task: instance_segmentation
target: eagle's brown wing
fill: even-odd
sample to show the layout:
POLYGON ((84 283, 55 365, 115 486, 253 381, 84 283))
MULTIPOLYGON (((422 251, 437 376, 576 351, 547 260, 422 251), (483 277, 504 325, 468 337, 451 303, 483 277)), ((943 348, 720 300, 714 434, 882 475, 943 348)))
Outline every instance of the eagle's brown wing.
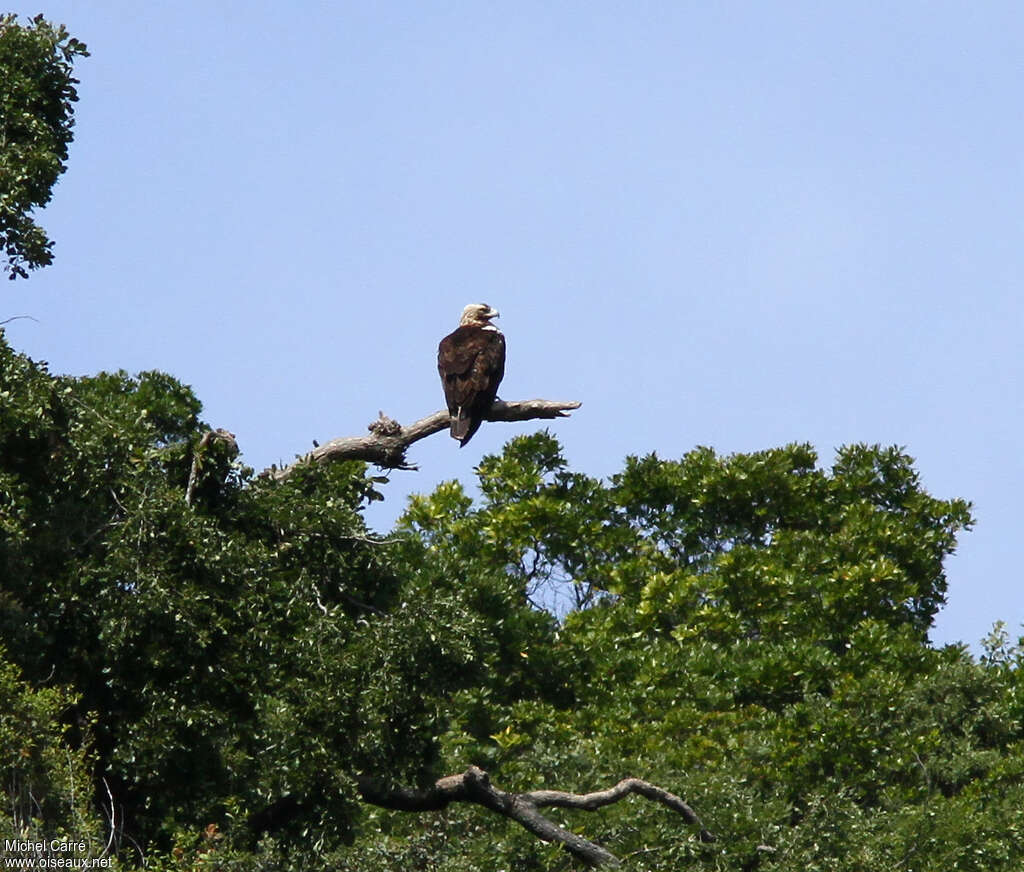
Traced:
POLYGON ((493 403, 504 372, 505 354, 505 343, 503 335, 499 331, 471 326, 462 326, 441 341, 438 351, 438 369, 442 380, 447 406, 452 417, 451 434, 464 445, 474 434, 493 403))

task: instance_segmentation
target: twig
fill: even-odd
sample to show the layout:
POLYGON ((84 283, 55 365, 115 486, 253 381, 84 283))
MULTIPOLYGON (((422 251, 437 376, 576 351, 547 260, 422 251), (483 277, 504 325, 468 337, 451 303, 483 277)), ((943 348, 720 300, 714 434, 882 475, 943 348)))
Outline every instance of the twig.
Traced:
POLYGON ((106 778, 101 778, 107 793, 110 804, 110 835, 107 844, 104 849, 101 856, 107 856, 109 853, 114 841, 116 830, 116 813, 114 799, 106 778))

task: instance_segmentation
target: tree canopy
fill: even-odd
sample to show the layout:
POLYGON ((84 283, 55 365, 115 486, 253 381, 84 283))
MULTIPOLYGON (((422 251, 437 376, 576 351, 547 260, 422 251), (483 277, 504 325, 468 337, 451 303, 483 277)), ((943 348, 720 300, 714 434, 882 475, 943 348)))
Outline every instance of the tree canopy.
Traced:
POLYGON ((681 796, 699 813, 715 842, 670 812, 634 799, 593 812, 562 810, 555 819, 638 869, 1014 869, 1021 859, 1022 692, 1019 648, 997 633, 979 662, 960 647, 931 648, 926 634, 947 587, 942 563, 971 519, 967 503, 928 495, 909 457, 897 448, 843 447, 826 470, 806 444, 726 457, 700 447, 675 460, 633 456, 606 482, 570 469, 556 440, 544 432, 518 437, 479 464, 477 500, 455 481, 413 499, 395 530, 382 537, 367 530, 361 511, 382 485, 360 462, 299 467, 283 482, 244 467, 231 439, 211 440, 192 391, 163 373, 58 377, 3 342, 0 350, 0 624, 6 649, 0 740, 14 773, 3 833, 86 831, 100 854, 111 827, 123 866, 266 868, 577 868, 573 857, 480 808, 452 806, 423 816, 372 807, 359 786, 411 790, 475 765, 512 792, 552 787, 585 794, 635 775, 681 796))
POLYGON ((54 26, 38 14, 28 25, 20 24, 14 14, 0 15, 0 244, 9 278, 27 277, 27 270, 50 265, 53 243, 32 216, 33 211, 50 201, 54 185, 65 170, 73 124, 73 104, 78 98, 72 71, 75 58, 89 55, 85 45, 69 35, 64 26, 54 26))

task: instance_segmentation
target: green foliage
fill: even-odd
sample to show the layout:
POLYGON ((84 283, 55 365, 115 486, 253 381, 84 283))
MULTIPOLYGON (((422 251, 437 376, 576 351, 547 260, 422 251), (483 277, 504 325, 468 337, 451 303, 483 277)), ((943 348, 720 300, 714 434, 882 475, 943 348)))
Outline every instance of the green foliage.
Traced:
POLYGON ((424 817, 364 808, 357 800, 356 775, 416 786, 477 763, 507 791, 550 787, 586 792, 635 774, 686 797, 720 839, 709 846, 674 813, 636 798, 594 812, 550 811, 552 818, 605 845, 636 870, 1017 870, 1024 859, 1019 811, 1024 797, 1024 693, 1020 644, 997 626, 978 662, 959 647, 932 649, 926 633, 946 591, 943 562, 972 518, 964 501, 932 498, 922 487, 909 457, 897 449, 850 445, 824 470, 808 445, 723 457, 704 447, 675 460, 632 458, 607 482, 574 472, 546 432, 516 439, 480 464, 478 501, 454 481, 413 500, 394 534, 379 540, 366 530, 361 509, 379 495, 361 463, 301 469, 283 483, 259 477, 237 461, 231 440, 204 443, 200 404, 188 388, 159 372, 60 378, 0 342, 0 622, 10 662, 0 673, 0 745, 11 786, 9 831, 102 833, 107 787, 120 811, 120 860, 158 870, 575 869, 569 855, 481 808, 459 806, 424 817))
MULTIPOLYGON (((934 499, 923 490, 910 458, 899 450, 858 445, 842 448, 830 470, 822 470, 808 445, 722 458, 701 448, 676 461, 633 457, 607 485, 569 471, 554 439, 539 434, 511 441, 502 456, 485 458, 480 467, 481 502, 476 506, 453 484, 413 501, 404 522, 428 543, 433 557, 462 565, 497 564, 527 592, 566 584, 581 587, 584 608, 566 615, 553 649, 575 675, 572 707, 532 701, 489 708, 490 718, 458 703, 444 749, 452 772, 472 762, 486 766, 508 790, 550 786, 587 792, 634 773, 686 796, 720 839, 709 847, 673 815, 635 800, 593 813, 560 813, 558 819, 626 859, 628 868, 720 870, 1017 869, 1024 857, 1018 810, 1024 746, 1019 649, 997 632, 980 664, 958 648, 934 650, 925 635, 945 595, 944 559, 954 549, 956 533, 972 523, 967 503, 934 499)), ((448 816, 446 831, 429 839, 436 868, 575 868, 564 854, 545 855, 506 823, 461 810, 448 816)), ((425 850, 423 833, 413 824, 403 855, 393 821, 388 856, 373 868, 397 869, 425 850)))
POLYGON ((0 805, 0 844, 9 839, 34 841, 65 838, 88 842, 88 850, 78 856, 100 857, 106 847, 108 832, 93 806, 89 756, 79 740, 75 749, 68 747, 69 725, 61 719, 74 702, 66 691, 55 687, 33 689, 24 682, 19 670, 0 649, 0 769, 3 773, 3 801, 0 805))
POLYGON ((58 378, 0 342, 0 623, 14 659, 31 681, 68 684, 78 696, 68 715, 73 720, 94 717, 98 769, 123 808, 127 836, 168 849, 200 840, 211 822, 227 845, 251 846, 262 833, 272 832, 283 852, 342 843, 357 816, 352 777, 359 772, 384 773, 401 784, 432 779, 449 696, 484 679, 484 664, 506 661, 504 698, 531 684, 524 655, 552 635, 554 623, 521 603, 513 606, 505 579, 492 576, 465 585, 417 562, 423 556, 415 542, 377 542, 363 524, 360 507, 377 494, 361 463, 302 470, 283 484, 257 477, 226 455, 204 459, 204 498, 186 502, 189 473, 205 428, 193 393, 166 375, 116 373, 81 379, 58 378), (493 638, 488 627, 504 620, 508 629, 493 638))
POLYGON ((630 603, 636 629, 725 641, 809 634, 839 653, 860 621, 912 626, 923 638, 944 598, 946 582, 941 562, 954 549, 956 532, 970 524, 969 508, 965 502, 937 500, 921 490, 910 458, 898 450, 858 445, 841 449, 830 473, 817 468, 813 450, 806 444, 720 459, 708 448, 697 449, 678 461, 632 457, 608 485, 568 470, 555 441, 544 433, 512 440, 503 456, 485 458, 479 467, 483 505, 473 510, 457 485, 446 485, 430 498, 415 498, 403 521, 439 553, 460 562, 501 567, 532 595, 558 585, 576 592, 569 598, 577 608, 608 594, 630 603))
POLYGON ((10 278, 27 277, 27 271, 52 263, 52 242, 31 216, 33 210, 48 203, 59 176, 65 171, 69 145, 72 139, 73 103, 78 100, 72 71, 75 58, 88 55, 85 45, 69 35, 64 26, 54 26, 39 15, 26 25, 19 24, 15 14, 0 16, 0 246, 6 259, 5 268, 10 278))

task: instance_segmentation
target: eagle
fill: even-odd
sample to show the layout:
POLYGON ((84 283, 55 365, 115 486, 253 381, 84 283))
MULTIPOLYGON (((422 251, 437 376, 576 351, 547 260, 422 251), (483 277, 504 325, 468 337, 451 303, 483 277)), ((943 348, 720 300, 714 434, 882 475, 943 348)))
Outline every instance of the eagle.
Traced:
POLYGON ((499 316, 498 311, 485 303, 476 303, 465 306, 456 330, 441 340, 438 350, 438 367, 451 420, 451 436, 465 446, 476 432, 496 398, 498 387, 503 377, 505 361, 505 340, 503 335, 490 320, 499 316))

